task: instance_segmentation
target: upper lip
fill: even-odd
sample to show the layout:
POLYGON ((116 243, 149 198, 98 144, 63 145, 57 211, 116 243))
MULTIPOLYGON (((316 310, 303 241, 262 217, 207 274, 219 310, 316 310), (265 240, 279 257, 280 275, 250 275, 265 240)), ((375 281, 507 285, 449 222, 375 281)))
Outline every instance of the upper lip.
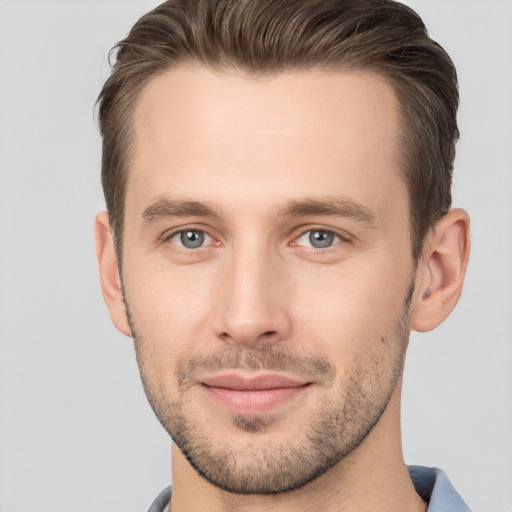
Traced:
POLYGON ((300 387, 309 383, 292 377, 275 374, 266 374, 248 377, 237 374, 230 373, 228 374, 220 374, 200 379, 203 384, 212 387, 224 388, 228 389, 244 391, 252 391, 300 387))

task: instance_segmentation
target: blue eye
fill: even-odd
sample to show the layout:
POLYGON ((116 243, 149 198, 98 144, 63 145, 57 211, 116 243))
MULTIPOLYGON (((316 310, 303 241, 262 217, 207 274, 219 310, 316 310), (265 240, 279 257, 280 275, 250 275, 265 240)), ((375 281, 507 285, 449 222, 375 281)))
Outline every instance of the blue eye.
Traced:
POLYGON ((333 232, 326 230, 316 229, 318 230, 311 230, 304 233, 299 237, 298 242, 301 245, 308 246, 317 249, 321 249, 328 248, 337 243, 341 242, 341 238, 333 232))
POLYGON ((188 249, 196 249, 208 244, 212 243, 212 237, 207 234, 203 231, 195 229, 188 229, 174 234, 170 239, 171 242, 176 245, 188 249))

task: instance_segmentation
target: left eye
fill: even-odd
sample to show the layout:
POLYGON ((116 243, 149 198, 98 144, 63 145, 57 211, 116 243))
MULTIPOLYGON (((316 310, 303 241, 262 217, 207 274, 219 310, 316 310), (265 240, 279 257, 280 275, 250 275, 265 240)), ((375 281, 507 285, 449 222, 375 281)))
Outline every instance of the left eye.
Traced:
POLYGON ((213 240, 212 237, 205 232, 200 230, 194 229, 188 229, 174 234, 169 240, 174 244, 180 247, 188 249, 196 249, 212 243, 213 240))
POLYGON ((297 240, 297 244, 305 246, 312 247, 316 249, 321 249, 328 248, 337 243, 341 242, 341 238, 333 232, 326 230, 311 230, 302 234, 297 240))

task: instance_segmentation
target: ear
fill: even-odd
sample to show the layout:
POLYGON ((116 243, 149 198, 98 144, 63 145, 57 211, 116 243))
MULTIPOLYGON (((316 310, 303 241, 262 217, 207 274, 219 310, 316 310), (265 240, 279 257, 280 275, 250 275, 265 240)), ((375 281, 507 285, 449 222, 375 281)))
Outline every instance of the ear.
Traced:
POLYGON ((454 308, 460 297, 468 261, 470 249, 470 223, 468 214, 462 209, 452 209, 444 217, 439 220, 425 242, 422 256, 418 265, 416 284, 416 295, 411 317, 411 329, 418 331, 428 331, 433 329, 443 322, 454 308))
POLYGON ((122 288, 118 261, 115 249, 108 213, 103 211, 96 216, 94 228, 95 230, 95 238, 96 252, 99 268, 101 286, 103 297, 109 311, 112 321, 118 330, 124 334, 131 337, 132 335, 128 320, 125 304, 123 298, 122 288))

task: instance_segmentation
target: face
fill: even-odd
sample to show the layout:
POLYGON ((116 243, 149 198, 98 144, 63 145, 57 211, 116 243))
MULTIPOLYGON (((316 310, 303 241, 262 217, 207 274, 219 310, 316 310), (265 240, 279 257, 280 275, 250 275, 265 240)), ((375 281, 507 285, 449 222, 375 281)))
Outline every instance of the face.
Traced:
POLYGON ((135 138, 127 187, 122 270, 125 299, 144 386, 154 411, 193 467, 210 482, 227 491, 242 493, 273 493, 297 488, 343 462, 348 455, 365 446, 399 384, 409 331, 409 306, 413 279, 407 191, 397 166, 397 104, 392 90, 383 78, 363 73, 309 71, 285 73, 258 79, 227 72, 212 72, 195 65, 185 65, 152 79, 140 95, 135 114, 135 138))

